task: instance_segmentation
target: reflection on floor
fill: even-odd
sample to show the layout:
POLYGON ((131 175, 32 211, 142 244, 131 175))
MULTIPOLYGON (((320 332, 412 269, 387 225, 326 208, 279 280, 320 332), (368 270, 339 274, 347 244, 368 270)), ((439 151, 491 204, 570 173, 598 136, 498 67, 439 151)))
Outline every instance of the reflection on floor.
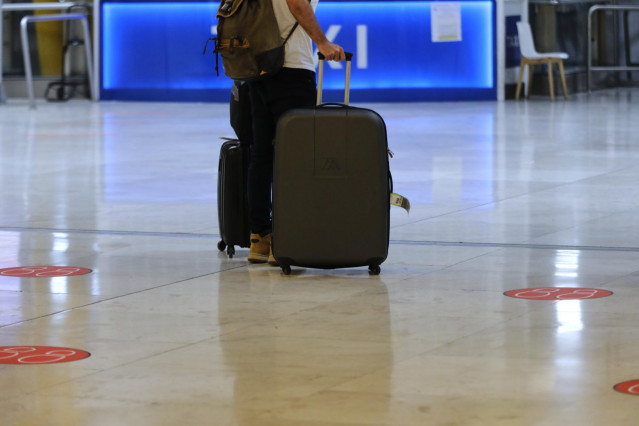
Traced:
MULTIPOLYGON (((44 265, 90 268, 89 274, 58 277, 0 277, 0 360, 18 357, 5 347, 46 346, 83 349, 92 356, 73 362, 39 365, 0 364, 2 425, 449 425, 636 425, 639 399, 613 390, 615 384, 639 378, 639 172, 639 90, 621 89, 573 96, 567 101, 473 102, 366 105, 381 113, 388 125, 395 189, 412 200, 411 213, 393 208, 390 253, 379 277, 369 276, 365 268, 326 271, 297 268, 287 278, 276 267, 248 265, 244 248, 232 260, 217 250, 216 177, 220 136, 231 136, 226 104, 198 104, 85 102, 41 103, 30 113, 23 101, 0 105, 0 269, 44 265), (508 290, 551 287, 589 288, 612 291, 608 298, 525 300, 504 295, 508 290)), ((536 289, 525 294, 550 294, 536 289)))

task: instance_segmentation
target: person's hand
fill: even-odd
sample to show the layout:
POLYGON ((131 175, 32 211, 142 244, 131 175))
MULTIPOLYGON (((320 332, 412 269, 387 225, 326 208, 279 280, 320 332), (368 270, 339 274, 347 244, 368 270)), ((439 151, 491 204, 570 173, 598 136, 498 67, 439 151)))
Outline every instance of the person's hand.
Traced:
POLYGON ((323 54, 326 60, 333 61, 341 61, 345 60, 345 56, 344 51, 342 47, 334 43, 330 42, 327 42, 321 46, 318 46, 318 50, 323 54))

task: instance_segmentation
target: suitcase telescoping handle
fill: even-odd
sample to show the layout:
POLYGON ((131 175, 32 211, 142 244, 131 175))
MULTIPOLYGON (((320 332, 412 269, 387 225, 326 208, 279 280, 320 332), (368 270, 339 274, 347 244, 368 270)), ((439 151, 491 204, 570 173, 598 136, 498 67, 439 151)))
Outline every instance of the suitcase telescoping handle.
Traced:
MULTIPOLYGON (((344 99, 344 104, 349 105, 350 82, 351 66, 353 54, 349 52, 345 52, 346 62, 345 94, 344 99)), ((318 52, 319 61, 318 76, 317 103, 318 106, 322 103, 322 88, 323 84, 324 64, 325 58, 322 53, 318 52)))

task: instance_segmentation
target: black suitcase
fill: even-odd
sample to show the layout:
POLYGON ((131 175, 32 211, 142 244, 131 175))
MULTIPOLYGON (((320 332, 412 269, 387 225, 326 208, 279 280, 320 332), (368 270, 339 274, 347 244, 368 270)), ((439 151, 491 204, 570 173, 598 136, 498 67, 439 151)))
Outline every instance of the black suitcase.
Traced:
POLYGON ((218 172, 217 202, 218 208, 218 218, 221 240, 218 244, 218 249, 222 251, 227 250, 228 256, 232 258, 235 253, 235 246, 246 248, 250 246, 250 231, 248 221, 248 215, 247 194, 246 190, 248 165, 249 146, 237 140, 227 140, 221 145, 218 172))
POLYGON ((392 185, 389 169, 386 127, 382 118, 372 110, 348 107, 351 54, 347 54, 345 104, 321 104, 321 98, 324 62, 320 59, 317 107, 293 110, 283 115, 278 124, 275 142, 273 196, 273 232, 272 247, 274 256, 287 276, 293 266, 333 269, 346 267, 369 266, 370 274, 379 274, 381 264, 388 255, 390 221, 390 196, 392 185))
POLYGON ((248 91, 248 86, 241 82, 234 82, 231 93, 230 106, 230 123, 235 132, 238 139, 234 140, 226 139, 220 150, 218 173, 217 201, 218 207, 218 218, 221 240, 218 244, 218 249, 222 251, 227 250, 228 257, 232 258, 235 253, 235 245, 245 248, 250 246, 250 230, 248 220, 247 187, 247 178, 250 147, 250 142, 252 138, 252 122, 250 116, 250 103, 248 91))

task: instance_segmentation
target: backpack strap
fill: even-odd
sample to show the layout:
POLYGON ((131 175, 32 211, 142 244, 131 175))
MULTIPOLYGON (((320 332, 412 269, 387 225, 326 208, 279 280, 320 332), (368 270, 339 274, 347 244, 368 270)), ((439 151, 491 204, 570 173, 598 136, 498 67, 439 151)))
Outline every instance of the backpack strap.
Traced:
MULTIPOLYGON (((290 38, 299 25, 299 21, 298 23, 297 19, 294 25, 288 35, 285 39, 283 43, 283 45, 287 43, 290 38)), ((313 0, 309 0, 309 4, 311 4, 313 0)))
POLYGON ((299 25, 299 22, 296 21, 294 25, 288 35, 283 42, 283 45, 285 45, 288 41, 292 35, 299 25))

